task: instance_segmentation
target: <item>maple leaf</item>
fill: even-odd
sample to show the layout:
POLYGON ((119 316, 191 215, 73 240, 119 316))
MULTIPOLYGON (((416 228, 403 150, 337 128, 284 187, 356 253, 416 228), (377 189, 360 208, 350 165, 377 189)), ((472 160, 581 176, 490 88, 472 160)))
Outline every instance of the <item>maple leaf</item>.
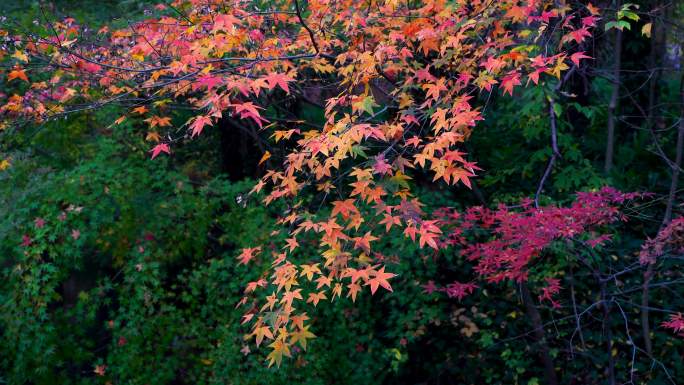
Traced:
POLYGON ((373 172, 381 175, 385 175, 392 174, 392 168, 390 164, 385 161, 384 155, 379 155, 381 156, 376 157, 373 166, 373 172))
POLYGON ((317 337, 309 331, 309 326, 304 326, 295 331, 290 334, 291 338, 291 344, 299 343, 302 348, 306 351, 307 345, 307 340, 317 337))
POLYGON ((11 165, 10 158, 8 158, 0 160, 0 171, 3 171, 8 169, 11 165))
POLYGON ((370 242, 377 240, 378 238, 374 236, 369 232, 366 232, 363 237, 355 237, 352 239, 354 242, 354 247, 360 249, 361 249, 367 253, 371 252, 370 251, 370 242))
POLYGON ((452 298, 456 298, 460 301, 466 296, 472 293, 477 287, 477 285, 470 283, 461 283, 456 281, 446 286, 445 290, 448 297, 452 298))
POLYGON ((371 115, 374 113, 373 108, 378 106, 378 105, 372 95, 366 95, 368 96, 358 97, 352 104, 352 112, 362 111, 367 113, 371 115))
POLYGON ((537 85, 539 81, 540 74, 546 71, 547 69, 546 67, 542 67, 537 69, 529 74, 528 75, 528 85, 530 80, 534 82, 535 85, 537 85))
POLYGON ((426 283, 428 284, 422 285, 422 286, 424 290, 424 293, 429 295, 433 293, 439 289, 432 280, 430 280, 426 283))
POLYGON ((505 16, 510 18, 515 22, 521 21, 526 19, 528 13, 524 7, 520 7, 520 6, 515 5, 508 9, 508 10, 505 16))
POLYGON ((151 128, 158 127, 156 126, 163 127, 169 126, 171 125, 171 121, 170 117, 160 117, 156 115, 144 120, 146 123, 147 121, 151 128))
POLYGON ((100 376, 104 376, 106 371, 107 366, 105 365, 96 365, 93 371, 96 375, 100 376))
POLYGON ((492 77, 487 75, 483 72, 475 81, 475 83, 480 89, 484 89, 488 91, 492 91, 492 86, 498 83, 498 81, 492 77))
POLYGON ((560 76, 561 72, 569 68, 562 60, 558 60, 554 68, 549 71, 552 75, 559 79, 560 79, 560 76))
POLYGON ((341 214, 344 219, 349 218, 350 214, 359 212, 354 203, 356 201, 353 199, 348 199, 343 201, 333 201, 333 208, 331 213, 331 217, 338 215, 336 214, 341 214))
POLYGON ((295 237, 286 239, 287 247, 288 247, 290 252, 294 251, 295 248, 299 246, 299 244, 296 239, 295 237))
POLYGON ((446 82, 445 78, 439 78, 437 82, 433 84, 431 83, 422 85, 422 87, 426 92, 426 98, 435 100, 439 98, 441 92, 447 91, 446 82))
POLYGON ((582 26, 587 27, 592 27, 596 26, 596 21, 600 19, 599 18, 595 16, 592 15, 592 16, 583 17, 582 20, 582 26))
POLYGON ((14 67, 16 68, 11 71, 10 71, 7 77, 7 81, 11 81, 15 79, 19 79, 25 81, 25 82, 29 82, 28 78, 24 70, 18 67, 14 67))
POLYGON ((254 335, 256 339, 256 343, 257 347, 261 344, 264 338, 273 339, 273 334, 268 326, 262 325, 255 328, 252 334, 254 335))
POLYGON ((243 345, 241 349, 240 350, 241 353, 246 356, 247 354, 248 356, 251 352, 251 351, 248 345, 243 345))
POLYGON ((319 289, 324 286, 330 287, 332 281, 330 277, 327 277, 322 275, 314 281, 318 282, 317 283, 317 285, 316 289, 319 289))
MULTIPOLYGON (((235 307, 236 309, 243 305, 247 304, 247 297, 242 297, 235 305, 235 307)), ((248 318, 247 323, 249 320, 248 318)), ((250 318, 251 320, 251 317, 250 318)))
POLYGON ((384 214, 384 218, 379 223, 380 225, 384 224, 386 229, 386 232, 390 232, 389 231, 393 225, 401 226, 401 219, 397 216, 393 216, 388 214, 384 214))
POLYGON ((489 56, 486 61, 485 61, 480 65, 483 67, 490 73, 496 73, 507 64, 504 60, 498 59, 493 56, 489 56))
POLYGON ((32 244, 32 240, 30 236, 26 234, 25 233, 22 237, 21 247, 28 247, 32 244))
POLYGON ((269 367, 273 365, 274 363, 279 367, 281 363, 284 356, 291 357, 291 352, 290 354, 289 346, 286 342, 279 338, 268 346, 273 350, 268 354, 267 359, 269 362, 269 367))
POLYGON ((290 139, 290 138, 294 133, 298 133, 300 131, 295 129, 285 131, 283 130, 276 130, 271 136, 271 138, 275 138, 274 139, 277 144, 280 140, 285 139, 290 139))
POLYGON ((261 158, 260 159, 258 163, 259 166, 271 157, 271 153, 269 151, 265 151, 261 158))
POLYGON ((391 292, 393 291, 391 286, 387 280, 396 276, 396 274, 390 273, 386 273, 383 266, 381 269, 374 272, 373 277, 368 280, 367 285, 370 285, 371 293, 374 294, 377 290, 379 286, 380 286, 391 292))
POLYGON ((297 289, 292 291, 286 290, 282 297, 279 303, 284 304, 284 309, 290 309, 295 299, 303 299, 301 292, 302 289, 297 289))
POLYGON ((229 32, 237 25, 242 24, 242 21, 238 18, 231 14, 220 14, 213 16, 214 22, 212 32, 223 31, 229 32))
POLYGON ((151 159, 152 159, 156 158, 159 154, 163 152, 163 153, 170 154, 170 147, 165 143, 160 143, 154 147, 149 151, 153 153, 152 154, 151 159))
POLYGON ((318 266, 319 264, 317 263, 315 264, 309 265, 305 264, 301 265, 301 269, 300 276, 306 276, 309 281, 311 281, 313 277, 314 274, 321 274, 321 272, 318 266))
POLYGON ((280 73, 269 73, 266 77, 262 78, 266 81, 269 90, 273 90, 277 86, 284 90, 288 95, 290 91, 289 88, 288 83, 294 80, 286 74, 280 73))
POLYGON ((199 115, 193 119, 190 125, 191 132, 191 136, 193 137, 201 134, 202 131, 205 126, 213 126, 213 123, 210 117, 202 115, 199 115))
POLYGON ((348 292, 347 297, 351 297, 353 303, 355 301, 358 294, 361 289, 361 286, 355 283, 351 283, 347 286, 348 288, 348 292))
POLYGON ((588 3, 586 6, 589 11, 592 15, 596 15, 600 14, 600 9, 592 5, 592 3, 588 3))
POLYGON ((514 71, 508 74, 502 78, 501 83, 503 90, 504 95, 507 93, 512 96, 513 92, 513 88, 518 85, 521 85, 520 78, 520 74, 514 71))
POLYGON ((580 64, 580 60, 583 59, 592 59, 591 57, 584 54, 584 50, 579 52, 574 53, 570 56, 570 60, 577 66, 581 65, 580 64))
POLYGON ((673 330, 675 333, 684 335, 684 316, 680 313, 676 314, 671 314, 669 320, 661 323, 663 327, 673 330))
POLYGON ((244 119, 249 118, 255 121, 261 129, 263 127, 263 123, 268 121, 260 116, 259 109, 263 109, 260 107, 255 105, 251 102, 244 102, 246 103, 232 104, 231 107, 235 108, 235 112, 239 114, 240 118, 244 119))
POLYGON ((314 307, 315 305, 316 307, 320 300, 324 300, 327 299, 325 292, 321 291, 322 292, 314 293, 310 293, 308 299, 307 298, 307 303, 313 303, 314 307))
POLYGON ((570 38, 579 44, 583 42, 587 37, 591 37, 591 34, 586 27, 583 27, 569 33, 570 38))
POLYGON ((245 265, 256 256, 256 254, 260 253, 261 251, 261 247, 256 247, 254 248, 243 248, 241 254, 237 257, 238 261, 238 265, 245 264, 245 265))
POLYGON ((415 71, 415 75, 416 79, 420 82, 425 81, 430 82, 434 82, 438 79, 432 75, 429 71, 429 66, 415 71))
POLYGON ((141 115, 142 115, 149 111, 148 110, 146 106, 140 106, 135 108, 131 111, 137 113, 141 115))
POLYGON ((416 136, 414 136, 406 140, 406 145, 409 146, 417 147, 421 145, 422 139, 416 136))
POLYGON ((223 85, 223 78, 209 75, 205 75, 200 77, 195 81, 197 85, 206 87, 206 91, 210 91, 214 88, 223 85))
POLYGON ((145 138, 146 141, 157 142, 157 143, 161 141, 161 137, 160 136, 157 132, 151 131, 149 132, 148 132, 145 138))
POLYGON ((15 50, 15 53, 11 56, 19 61, 21 61, 26 63, 29 61, 28 57, 25 52, 17 50, 15 50))
POLYGON ((349 277, 352 284, 356 283, 356 281, 360 279, 364 281, 364 283, 368 281, 371 271, 370 267, 364 268, 366 269, 361 269, 347 268, 343 276, 345 277, 349 277))

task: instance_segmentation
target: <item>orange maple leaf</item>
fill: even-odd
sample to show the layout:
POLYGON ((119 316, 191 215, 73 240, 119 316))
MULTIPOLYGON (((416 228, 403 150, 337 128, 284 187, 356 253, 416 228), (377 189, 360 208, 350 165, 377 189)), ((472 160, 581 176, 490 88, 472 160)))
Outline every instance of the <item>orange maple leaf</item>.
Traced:
POLYGON ((384 266, 379 270, 375 271, 372 278, 368 280, 367 285, 370 285, 371 294, 374 294, 377 290, 379 286, 380 286, 391 292, 394 291, 388 281, 388 280, 396 276, 396 274, 390 273, 385 273, 384 266))
POLYGON ((237 257, 238 261, 238 265, 245 264, 245 265, 251 260, 259 253, 261 252, 261 247, 256 247, 252 248, 243 248, 241 254, 237 257))
POLYGON ((14 67, 16 68, 9 72, 7 79, 7 81, 11 81, 15 79, 19 79, 24 81, 27 82, 29 81, 27 76, 24 70, 19 67, 14 67))

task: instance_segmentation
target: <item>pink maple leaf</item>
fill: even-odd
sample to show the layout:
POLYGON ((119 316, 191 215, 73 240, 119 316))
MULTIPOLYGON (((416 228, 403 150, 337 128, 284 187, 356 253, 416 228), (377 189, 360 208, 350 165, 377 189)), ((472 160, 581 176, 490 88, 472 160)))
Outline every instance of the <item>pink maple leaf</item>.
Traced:
POLYGON ((152 154, 151 159, 155 159, 159 154, 163 152, 163 153, 170 154, 170 147, 165 143, 160 143, 154 147, 149 151, 153 153, 152 154))

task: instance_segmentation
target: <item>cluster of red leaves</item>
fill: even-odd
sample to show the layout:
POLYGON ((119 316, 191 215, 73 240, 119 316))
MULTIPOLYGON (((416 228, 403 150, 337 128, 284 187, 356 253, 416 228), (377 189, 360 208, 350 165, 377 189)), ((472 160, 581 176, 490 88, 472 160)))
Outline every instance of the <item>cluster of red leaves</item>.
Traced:
POLYGON ((540 290, 543 292, 539 295, 539 300, 543 302, 544 301, 549 301, 554 308, 559 308, 560 304, 553 299, 553 296, 559 292, 561 288, 560 284, 560 280, 555 278, 550 278, 546 277, 544 281, 548 284, 540 290))
POLYGON ((643 245, 639 255, 639 259, 642 264, 651 264, 655 263, 658 257, 663 255, 667 252, 673 252, 680 253, 684 252, 684 217, 679 217, 670 222, 658 232, 655 238, 649 239, 643 245))
POLYGON ((661 323, 663 327, 670 329, 675 333, 684 338, 684 316, 680 313, 670 315, 669 320, 661 323))
MULTIPOLYGON (((627 219, 620 211, 621 204, 644 195, 639 193, 623 193, 609 187, 604 187, 600 191, 578 194, 576 199, 568 208, 552 205, 536 208, 530 200, 524 200, 521 205, 513 208, 502 205, 495 209, 480 207, 470 208, 463 213, 451 208, 440 209, 436 214, 440 219, 440 225, 450 228, 443 242, 444 246, 458 246, 467 260, 474 262, 474 269, 478 279, 493 283, 509 280, 517 282, 527 282, 530 265, 542 256, 542 252, 558 240, 569 240, 581 242, 592 248, 610 239, 608 234, 601 234, 602 226, 627 219), (473 239, 485 239, 479 243, 473 239)), ((441 290, 433 284, 425 287, 426 291, 444 290, 450 297, 454 296, 460 299, 474 289, 474 285, 455 282, 441 290)), ((546 285, 539 296, 540 301, 549 300, 553 306, 557 306, 552 296, 560 291, 560 282, 553 278, 546 278, 546 285)))
POLYGON ((472 294, 478 287, 475 283, 464 283, 455 281, 441 288, 436 285, 434 281, 430 280, 426 285, 422 285, 425 294, 431 294, 435 292, 443 292, 450 298, 457 298, 459 301, 468 295, 472 294))
MULTIPOLYGON (((642 246, 639 256, 639 260, 642 265, 648 265, 655 264, 658 258, 668 253, 684 253, 684 217, 680 217, 672 220, 659 231, 655 238, 649 238, 642 246)), ((684 338, 684 318, 681 313, 670 315, 669 320, 662 322, 661 325, 684 338)))

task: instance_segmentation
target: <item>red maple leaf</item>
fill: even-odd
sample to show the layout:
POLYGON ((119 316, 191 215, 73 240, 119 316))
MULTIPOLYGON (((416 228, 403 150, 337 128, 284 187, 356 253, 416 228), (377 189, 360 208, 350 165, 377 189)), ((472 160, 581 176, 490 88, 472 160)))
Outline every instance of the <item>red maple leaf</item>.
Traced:
POLYGON ((513 88, 518 85, 521 85, 520 78, 520 74, 516 71, 509 73, 502 78, 501 84, 503 88, 503 92, 504 96, 507 93, 512 96, 513 88))
POLYGON ((279 73, 269 73, 264 79, 268 85, 268 89, 271 90, 277 85, 287 93, 289 94, 288 82, 295 80, 285 74, 279 73))
POLYGON ((376 157, 376 160, 373 166, 373 169, 375 173, 382 175, 391 174, 391 167, 389 163, 387 163, 383 155, 379 155, 381 156, 376 157))
POLYGON ((583 59, 591 59, 591 57, 584 54, 584 50, 579 52, 574 53, 570 56, 570 60, 577 66, 581 65, 580 64, 580 60, 583 59))
POLYGON ((255 121, 261 129, 263 127, 263 123, 268 121, 260 116, 258 109, 263 109, 256 105, 251 102, 244 102, 246 103, 234 104, 231 105, 240 116, 240 118, 244 119, 249 118, 255 121))
POLYGON ((210 91, 214 88, 223 84, 223 80, 221 77, 217 77, 209 75, 205 75, 203 76, 198 78, 196 82, 196 85, 201 86, 205 86, 207 90, 208 91, 210 91))
POLYGON ((154 147, 149 151, 153 153, 152 154, 151 159, 155 159, 159 154, 163 152, 167 154, 170 154, 170 149, 167 143, 160 143, 154 147))
POLYGON ((676 334, 684 335, 684 316, 680 313, 670 315, 669 321, 665 321, 660 324, 664 327, 673 330, 676 334))
POLYGON ((245 264, 245 265, 251 260, 261 251, 261 247, 257 247, 253 248, 244 248, 242 249, 242 253, 237 257, 238 261, 238 265, 245 264))
POLYGON ((213 123, 210 117, 202 115, 195 117, 194 119, 190 126, 192 132, 191 136, 193 137, 200 135, 205 125, 213 126, 213 123))

